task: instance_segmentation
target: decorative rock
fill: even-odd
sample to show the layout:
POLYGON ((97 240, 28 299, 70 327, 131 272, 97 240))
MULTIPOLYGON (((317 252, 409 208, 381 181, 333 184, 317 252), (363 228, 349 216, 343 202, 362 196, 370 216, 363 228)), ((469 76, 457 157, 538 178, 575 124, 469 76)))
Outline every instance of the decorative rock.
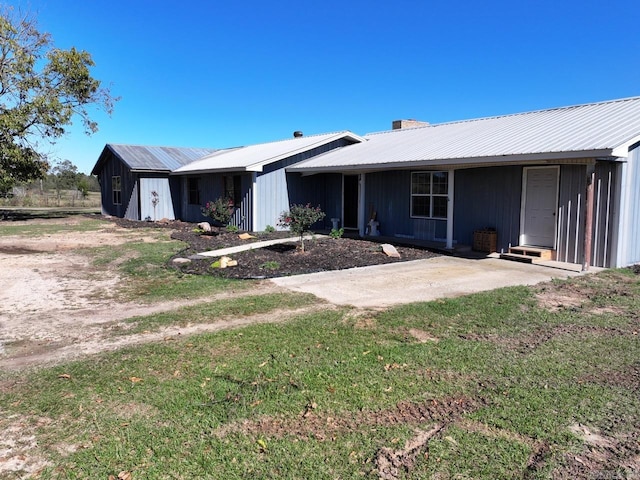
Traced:
POLYGON ((211 232, 211 225, 207 222, 200 222, 202 223, 198 223, 197 226, 199 228, 205 232, 211 232))
POLYGON ((238 234, 239 239, 246 240, 256 238, 256 237, 248 233, 243 233, 239 235, 238 234))
POLYGON ((393 245, 389 244, 382 244, 381 246, 383 251, 387 256, 396 258, 400 258, 400 254, 399 253, 393 245))
POLYGON ((181 264, 188 264, 192 262, 190 259, 186 258, 176 258, 172 260, 172 263, 180 265, 181 264))
POLYGON ((238 262, 236 260, 232 260, 230 257, 224 256, 219 259, 219 264, 220 262, 219 268, 223 269, 228 267, 237 266, 238 262))

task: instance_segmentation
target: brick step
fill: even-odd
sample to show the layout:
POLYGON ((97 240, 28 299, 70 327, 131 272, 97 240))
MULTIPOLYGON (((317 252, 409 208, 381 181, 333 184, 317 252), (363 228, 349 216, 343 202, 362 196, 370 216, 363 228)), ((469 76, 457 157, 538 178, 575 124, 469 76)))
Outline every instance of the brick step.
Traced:
POLYGON ((509 248, 508 254, 511 254, 520 256, 531 257, 532 259, 547 260, 553 260, 555 256, 555 250, 534 247, 522 246, 509 248))

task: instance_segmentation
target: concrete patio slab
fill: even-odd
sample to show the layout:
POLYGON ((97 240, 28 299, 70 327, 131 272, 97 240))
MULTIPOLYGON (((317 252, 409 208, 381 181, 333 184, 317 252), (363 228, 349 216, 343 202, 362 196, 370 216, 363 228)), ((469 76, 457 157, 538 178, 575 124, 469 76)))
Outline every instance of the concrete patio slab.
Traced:
POLYGON ((335 271, 331 271, 271 279, 275 284, 293 291, 311 293, 332 303, 367 308, 385 307, 414 302, 429 301, 440 298, 453 297, 514 285, 531 285, 557 278, 566 278, 583 274, 575 271, 509 261, 493 258, 471 259, 446 256, 441 256, 436 258, 335 271))

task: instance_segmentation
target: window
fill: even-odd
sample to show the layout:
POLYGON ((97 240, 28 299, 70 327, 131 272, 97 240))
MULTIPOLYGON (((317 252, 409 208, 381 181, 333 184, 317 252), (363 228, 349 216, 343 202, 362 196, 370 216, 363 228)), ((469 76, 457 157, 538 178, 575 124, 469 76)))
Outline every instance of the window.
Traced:
POLYGON ((112 200, 114 205, 119 205, 122 203, 121 200, 121 177, 119 176, 113 176, 112 179, 112 200))
POLYGON ((191 205, 201 205, 200 198, 199 178, 187 178, 188 188, 188 203, 191 205))
POLYGON ((448 172, 412 172, 411 177, 411 217, 436 218, 447 218, 448 198, 448 172))
POLYGON ((224 184, 225 198, 231 199, 233 203, 236 208, 240 207, 241 201, 241 175, 226 175, 222 178, 224 179, 224 184))

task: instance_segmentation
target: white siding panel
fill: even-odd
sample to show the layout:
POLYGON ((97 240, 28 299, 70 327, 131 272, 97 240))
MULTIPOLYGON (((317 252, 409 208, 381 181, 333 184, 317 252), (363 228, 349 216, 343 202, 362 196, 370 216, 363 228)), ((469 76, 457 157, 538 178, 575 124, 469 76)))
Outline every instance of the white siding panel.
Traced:
POLYGON ((166 218, 173 221, 175 218, 168 178, 140 178, 140 204, 141 211, 140 219, 144 220, 148 218, 154 221, 166 218), (157 198, 157 203, 154 208, 153 202, 153 198, 157 198), (153 192, 158 195, 154 197, 153 192))
POLYGON ((257 207, 257 216, 255 225, 258 231, 263 231, 268 224, 277 228, 278 219, 281 213, 288 210, 290 205, 286 174, 283 168, 280 168, 268 173, 256 176, 257 197, 256 201, 257 207))
POLYGON ((618 249, 617 255, 618 261, 616 266, 621 267, 628 266, 633 264, 640 263, 640 164, 640 146, 631 151, 629 155, 628 160, 623 169, 624 173, 623 180, 621 183, 621 198, 619 232, 617 245, 618 249))

